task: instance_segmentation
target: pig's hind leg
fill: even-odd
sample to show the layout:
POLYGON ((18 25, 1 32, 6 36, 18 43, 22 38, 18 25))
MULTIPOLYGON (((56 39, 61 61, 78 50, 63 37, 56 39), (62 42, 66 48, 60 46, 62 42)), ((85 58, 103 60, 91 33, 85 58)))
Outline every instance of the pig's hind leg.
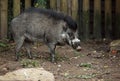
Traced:
POLYGON ((19 59, 19 52, 24 42, 24 39, 26 38, 22 37, 18 37, 20 38, 15 39, 16 45, 15 49, 16 61, 20 60, 19 59))
POLYGON ((33 57, 30 50, 31 50, 31 47, 32 43, 26 42, 25 41, 24 45, 26 49, 28 58, 32 59, 33 57))

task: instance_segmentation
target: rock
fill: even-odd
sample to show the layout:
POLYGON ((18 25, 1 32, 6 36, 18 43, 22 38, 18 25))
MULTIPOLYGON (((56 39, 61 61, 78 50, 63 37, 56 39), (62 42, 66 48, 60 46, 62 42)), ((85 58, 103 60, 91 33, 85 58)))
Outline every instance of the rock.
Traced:
POLYGON ((120 51, 120 40, 115 40, 111 42, 110 45, 110 52, 113 54, 118 54, 116 53, 120 51))
POLYGON ((120 40, 113 40, 110 44, 110 46, 120 46, 120 40))
POLYGON ((110 50, 120 50, 120 40, 115 40, 111 42, 110 45, 110 50))
POLYGON ((0 81, 8 80, 13 81, 17 81, 15 80, 19 81, 17 80, 22 81, 26 81, 24 80, 29 81, 55 81, 54 76, 53 74, 47 71, 42 68, 25 68, 21 69, 11 72, 4 74, 6 75, 0 76, 0 81))
POLYGON ((2 71, 6 71, 5 72, 9 70, 7 68, 3 68, 2 71))

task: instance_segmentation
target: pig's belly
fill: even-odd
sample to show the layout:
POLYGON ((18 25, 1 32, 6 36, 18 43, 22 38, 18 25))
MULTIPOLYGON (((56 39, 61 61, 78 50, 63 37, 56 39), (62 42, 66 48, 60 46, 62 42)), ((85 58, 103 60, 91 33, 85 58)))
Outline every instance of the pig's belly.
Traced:
POLYGON ((25 40, 32 42, 44 42, 44 38, 43 37, 33 36, 29 34, 25 34, 24 37, 25 35, 25 40))

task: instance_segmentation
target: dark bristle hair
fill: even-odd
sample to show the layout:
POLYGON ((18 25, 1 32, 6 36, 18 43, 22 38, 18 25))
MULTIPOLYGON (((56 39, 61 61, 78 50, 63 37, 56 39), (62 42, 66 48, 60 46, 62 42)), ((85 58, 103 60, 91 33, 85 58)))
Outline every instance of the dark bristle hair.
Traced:
POLYGON ((68 24, 69 28, 75 31, 77 30, 77 24, 70 16, 66 15, 62 14, 64 13, 59 13, 49 9, 35 8, 28 8, 30 9, 26 9, 25 12, 32 13, 36 13, 36 12, 41 14, 48 15, 53 18, 57 20, 63 20, 68 24))

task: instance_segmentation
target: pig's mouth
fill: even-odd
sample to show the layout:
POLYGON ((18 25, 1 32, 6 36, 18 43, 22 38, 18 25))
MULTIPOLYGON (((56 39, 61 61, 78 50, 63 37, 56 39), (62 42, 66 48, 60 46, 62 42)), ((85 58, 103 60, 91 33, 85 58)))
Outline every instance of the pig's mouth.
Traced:
POLYGON ((75 49, 77 51, 81 51, 82 50, 81 46, 72 46, 74 50, 75 49))
POLYGON ((80 45, 80 42, 71 42, 71 45, 73 48, 74 49, 77 51, 81 51, 82 49, 80 45))
POLYGON ((80 40, 76 39, 70 40, 71 39, 67 40, 66 38, 66 43, 71 46, 71 47, 77 51, 81 51, 82 49, 80 45, 80 40))
POLYGON ((76 49, 76 51, 81 51, 82 50, 81 46, 78 46, 76 49))

